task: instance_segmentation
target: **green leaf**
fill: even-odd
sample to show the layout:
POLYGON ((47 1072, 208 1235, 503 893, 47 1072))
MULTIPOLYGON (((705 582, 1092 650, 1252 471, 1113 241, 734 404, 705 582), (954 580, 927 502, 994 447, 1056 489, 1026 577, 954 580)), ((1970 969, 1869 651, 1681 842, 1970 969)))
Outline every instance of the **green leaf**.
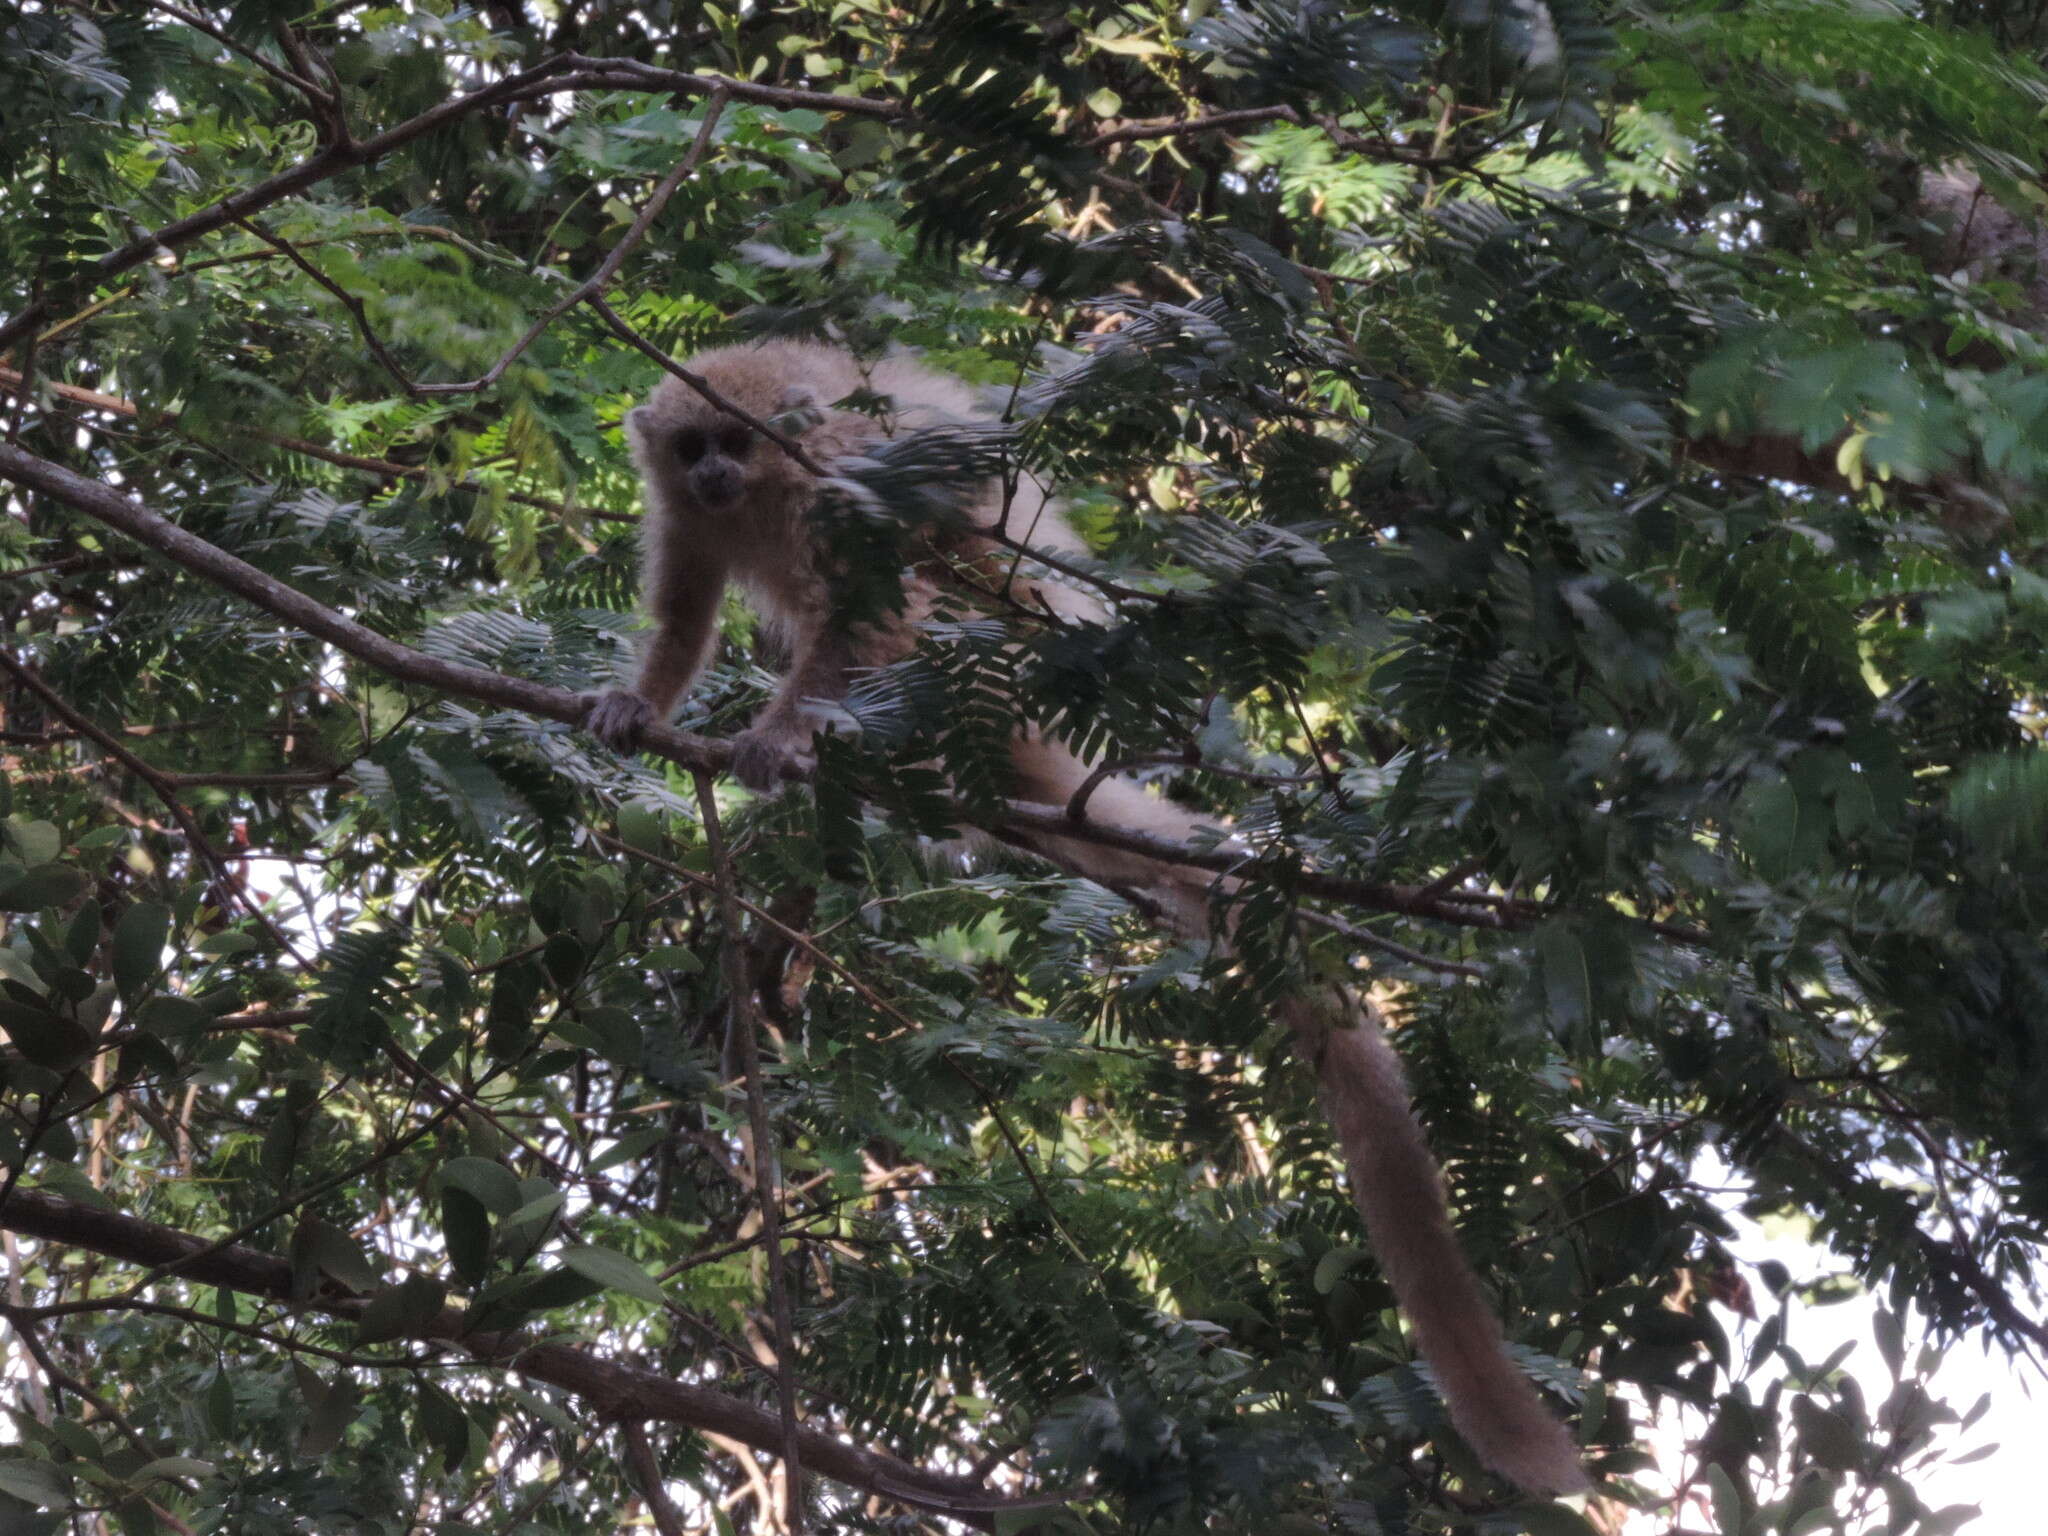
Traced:
POLYGON ((458 1187, 444 1187, 441 1196, 442 1229, 450 1261, 464 1283, 473 1287, 481 1284, 490 1269, 491 1224, 488 1210, 478 1201, 458 1187))
POLYGON ((452 1159, 440 1169, 440 1178, 444 1188, 459 1190, 494 1216, 507 1216, 518 1208, 522 1201, 518 1178, 500 1164, 489 1159, 465 1156, 452 1159))
POLYGON ((612 1250, 592 1245, 566 1247, 558 1256, 565 1266, 588 1279, 612 1289, 658 1305, 664 1303, 665 1296, 658 1282, 641 1267, 625 1256, 612 1250))
POLYGON ((83 894, 91 885, 91 878, 77 868, 56 864, 41 864, 0 886, 0 911, 17 912, 34 912, 45 908, 62 907, 83 894))
POLYGON ((155 977, 160 969, 172 918, 168 908, 156 903, 138 902, 129 906, 116 922, 110 945, 111 971, 122 1001, 131 1003, 155 977))
POLYGON ((1537 950, 1541 957, 1544 991, 1552 1019, 1561 1027, 1570 1028, 1586 1025, 1595 1017, 1594 990, 1584 946, 1574 925, 1562 921, 1544 924, 1536 933, 1537 950))
POLYGON ((1718 1532, 1740 1536, 1745 1530, 1743 1518, 1744 1499, 1726 1467, 1717 1461, 1706 1464, 1701 1475, 1706 1484, 1718 1532))
POLYGON ((1887 1307, 1879 1306, 1874 1309, 1872 1323, 1877 1345, 1891 1375, 1896 1382, 1901 1376, 1905 1353, 1903 1321, 1897 1312, 1887 1307))
POLYGON ((423 1438, 440 1459, 443 1475, 452 1473, 464 1463, 470 1445, 470 1427, 468 1419, 459 1402, 422 1375, 416 1382, 419 1427, 423 1438))
POLYGON ((1533 1536, 1599 1536, 1597 1530, 1582 1515, 1565 1505, 1557 1503, 1526 1503, 1516 1506, 1509 1512, 1514 1519, 1520 1522, 1519 1529, 1533 1536))
POLYGON ((101 932, 101 915, 96 905, 87 903, 79 907, 66 931, 64 947, 75 965, 82 968, 90 966, 96 953, 101 932))
POLYGON ((223 1367, 215 1371, 213 1379, 205 1390, 203 1400, 207 1427, 218 1440, 226 1440, 233 1436, 237 1425, 236 1402, 233 1381, 227 1369, 223 1367))
POLYGON ((15 850, 24 865, 45 865, 56 859, 63 846, 63 840, 57 828, 49 822, 9 817, 0 827, 7 844, 15 850))
POLYGON ((383 1281, 380 1272, 365 1256, 360 1246, 350 1234, 324 1222, 315 1222, 309 1236, 311 1257, 323 1272, 360 1294, 378 1289, 383 1281))
POLYGON ((1353 1247, 1334 1247, 1322 1254, 1315 1267, 1312 1282, 1316 1294, 1327 1296, 1333 1291, 1344 1274, 1365 1260, 1366 1256, 1363 1250, 1353 1247))
POLYGON ((263 947, 261 941, 253 935, 238 929, 229 929, 210 936, 194 946, 195 953, 210 958, 227 958, 256 952, 263 947))
POLYGON ((666 1127, 650 1126, 624 1135, 591 1160, 589 1171, 593 1174, 601 1173, 620 1164, 636 1161, 669 1137, 670 1133, 666 1127))
POLYGON ((23 1057, 39 1066, 61 1073, 77 1066, 91 1055, 96 1043, 95 1035, 78 1022, 6 997, 0 997, 0 1028, 23 1057))
POLYGON ((1817 1462, 1833 1470, 1852 1471, 1862 1466, 1865 1459, 1865 1448, 1847 1419, 1802 1393, 1791 1400, 1791 1410, 1804 1447, 1817 1462))
POLYGON ((68 1479, 48 1462, 23 1458, 0 1458, 0 1490, 39 1508, 64 1510, 71 1507, 72 1501, 68 1479))
POLYGON ((142 1004, 136 1015, 138 1025, 174 1041, 201 1033, 215 1022, 217 1015, 188 997, 157 995, 142 1004))
POLYGON ((312 1376, 314 1390, 306 1390, 306 1380, 302 1377, 301 1384, 310 1412, 295 1449, 297 1458, 310 1461, 322 1459, 338 1448, 356 1418, 359 1390, 350 1376, 339 1376, 329 1385, 312 1376))
POLYGON ((618 831, 620 840, 637 851, 659 857, 664 855, 668 843, 659 816, 642 804, 630 802, 620 806, 617 816, 618 831))
POLYGON ((359 1316, 357 1324, 357 1342, 364 1345, 425 1334, 439 1316, 446 1299, 445 1287, 429 1276, 413 1275, 396 1285, 383 1289, 371 1299, 359 1316))
POLYGON ((155 1480, 186 1479, 198 1480, 213 1477, 217 1468, 213 1462, 185 1456, 166 1456, 149 1461, 128 1476, 130 1483, 142 1483, 155 1480))

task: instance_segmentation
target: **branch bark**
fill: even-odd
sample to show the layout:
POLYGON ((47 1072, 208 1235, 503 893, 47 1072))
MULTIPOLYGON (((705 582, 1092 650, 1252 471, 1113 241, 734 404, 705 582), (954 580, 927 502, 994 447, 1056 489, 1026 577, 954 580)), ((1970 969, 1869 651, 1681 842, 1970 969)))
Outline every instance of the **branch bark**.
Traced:
MULTIPOLYGON (((581 727, 588 706, 584 695, 486 669, 437 659, 349 619, 106 486, 12 445, 0 443, 0 478, 45 494, 137 540, 174 563, 399 681, 581 727)), ((1519 930, 1546 910, 1532 903, 1499 903, 1457 890, 1428 895, 1422 888, 1361 880, 1269 861, 1253 866, 1241 852, 1195 850, 1166 838, 1071 818, 1066 809, 1011 801, 992 821, 961 811, 961 821, 1002 837, 1033 832, 1130 851, 1158 861, 1280 886, 1306 896, 1465 927, 1519 930)), ((654 724, 645 731, 643 750, 694 771, 724 774, 731 760, 731 743, 654 724)), ((1704 943, 1706 936, 1691 929, 1651 923, 1652 930, 1683 943, 1704 943)))
MULTIPOLYGON (((626 1421, 661 1421, 719 1434, 771 1454, 780 1454, 784 1430, 777 1412, 712 1389, 694 1386, 575 1345, 527 1342, 515 1333, 467 1330, 462 1309, 451 1305, 418 1334, 575 1395, 603 1416, 626 1421)), ((142 1265, 175 1267, 182 1278, 294 1306, 292 1265, 281 1257, 235 1243, 218 1247, 191 1233, 35 1190, 16 1189, 0 1212, 0 1229, 142 1265)), ((805 1425, 796 1431, 806 1465, 835 1480, 897 1502, 947 1515, 980 1529, 993 1529, 997 1513, 1051 1507, 1065 1501, 1055 1494, 1010 1498, 992 1494, 972 1479, 934 1472, 892 1456, 854 1446, 826 1432, 805 1425)), ((346 1320, 360 1315, 367 1299, 336 1291, 315 1299, 315 1309, 346 1320)))
MULTIPOLYGON (((52 497, 124 533, 190 571, 366 663, 403 680, 575 726, 580 725, 588 707, 579 694, 468 665, 438 660, 342 616, 235 556, 190 533, 104 485, 11 445, 0 444, 0 476, 52 497)), ((687 767, 723 773, 730 757, 730 746, 660 725, 646 731, 649 748, 687 767)))

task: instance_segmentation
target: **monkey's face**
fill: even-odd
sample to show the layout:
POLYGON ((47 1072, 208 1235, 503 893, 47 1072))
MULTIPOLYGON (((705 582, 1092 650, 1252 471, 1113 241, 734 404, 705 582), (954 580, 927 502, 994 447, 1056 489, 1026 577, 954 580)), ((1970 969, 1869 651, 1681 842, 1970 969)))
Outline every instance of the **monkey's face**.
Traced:
POLYGON ((675 377, 663 378, 644 403, 627 414, 626 425, 635 461, 657 505, 669 511, 728 521, 745 521, 781 509, 800 493, 809 476, 792 457, 759 435, 734 410, 797 437, 808 424, 788 420, 791 411, 815 404, 816 392, 806 381, 790 379, 791 359, 775 349, 741 347, 701 354, 689 365, 700 370, 701 381, 728 410, 675 377))
POLYGON ((720 512, 736 506, 747 486, 748 464, 755 447, 754 434, 742 424, 728 419, 718 423, 687 423, 672 430, 665 448, 690 499, 707 512, 720 512))

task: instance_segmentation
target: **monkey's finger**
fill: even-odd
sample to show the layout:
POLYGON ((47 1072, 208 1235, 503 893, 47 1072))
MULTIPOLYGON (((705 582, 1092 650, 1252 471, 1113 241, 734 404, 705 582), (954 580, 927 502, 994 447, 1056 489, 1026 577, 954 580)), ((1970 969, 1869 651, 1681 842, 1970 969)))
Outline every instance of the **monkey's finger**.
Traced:
POLYGON ((814 765, 814 755, 806 748, 779 734, 757 733, 751 730, 734 737, 732 774, 743 786, 760 793, 773 793, 794 773, 808 772, 814 765))
POLYGON ((644 698, 625 690, 611 690, 595 697, 585 718, 584 729, 614 751, 634 751, 652 718, 652 709, 644 698))

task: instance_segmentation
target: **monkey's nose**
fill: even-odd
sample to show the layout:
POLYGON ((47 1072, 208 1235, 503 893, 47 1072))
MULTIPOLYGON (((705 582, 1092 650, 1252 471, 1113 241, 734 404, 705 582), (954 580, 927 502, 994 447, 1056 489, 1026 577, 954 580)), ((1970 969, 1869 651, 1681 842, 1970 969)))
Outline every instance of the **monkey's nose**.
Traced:
POLYGON ((701 466, 691 475, 691 488, 699 502, 708 507, 724 507, 736 500, 742 488, 743 478, 735 468, 725 465, 701 466))

